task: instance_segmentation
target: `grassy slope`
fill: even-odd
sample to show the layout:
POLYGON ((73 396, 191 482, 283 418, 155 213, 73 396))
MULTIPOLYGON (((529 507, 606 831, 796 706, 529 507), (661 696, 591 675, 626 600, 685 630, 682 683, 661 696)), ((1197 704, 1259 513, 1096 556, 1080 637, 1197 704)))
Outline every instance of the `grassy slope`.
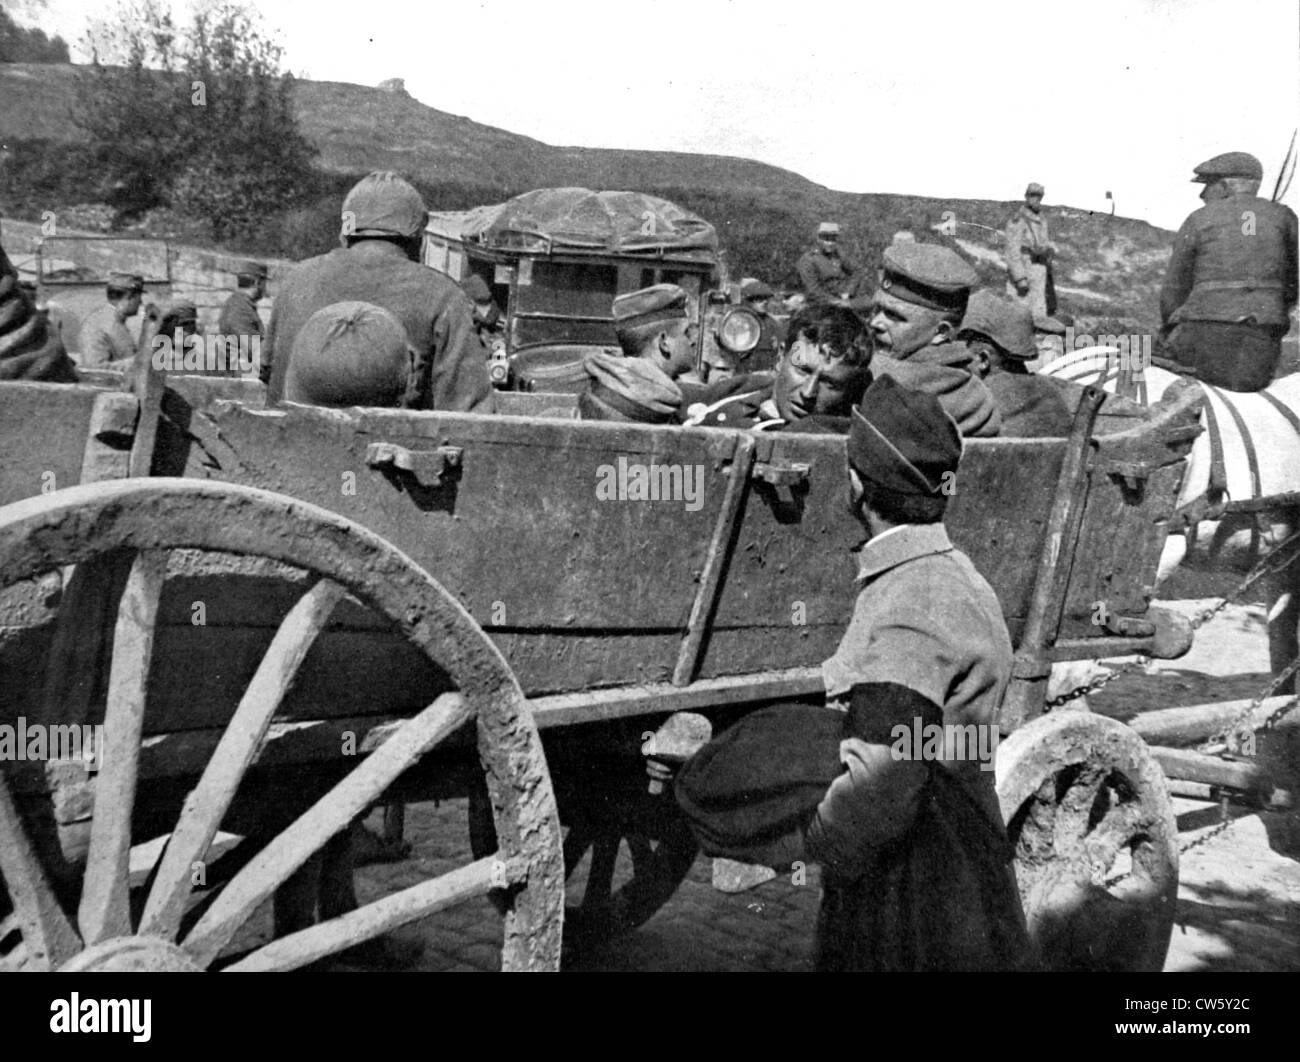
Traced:
MULTIPOLYGON (((432 182, 453 181, 502 189, 502 197, 533 187, 571 185, 636 188, 668 196, 716 223, 735 273, 757 273, 778 284, 793 284, 793 262, 817 219, 833 215, 847 228, 849 252, 870 267, 895 229, 912 228, 923 240, 949 209, 959 218, 958 245, 990 283, 1000 283, 997 234, 979 226, 1000 228, 1016 203, 835 192, 787 170, 746 159, 681 153, 558 147, 433 109, 405 95, 343 83, 301 81, 296 90, 302 129, 320 149, 320 165, 342 174, 390 167, 432 182)), ((1141 221, 1107 217, 1062 207, 1048 207, 1054 240, 1063 247, 1058 285, 1077 290, 1061 294, 1062 307, 1077 314, 1124 316, 1145 328, 1154 328, 1156 297, 1172 234, 1141 221)), ((0 142, 15 138, 73 139, 78 135, 70 119, 77 68, 68 66, 0 64, 0 142)))

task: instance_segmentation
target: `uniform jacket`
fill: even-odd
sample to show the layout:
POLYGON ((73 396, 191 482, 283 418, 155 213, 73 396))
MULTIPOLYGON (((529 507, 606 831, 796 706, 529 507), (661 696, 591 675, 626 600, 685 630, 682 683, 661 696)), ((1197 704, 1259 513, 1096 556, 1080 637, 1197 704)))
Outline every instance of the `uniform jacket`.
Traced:
POLYGON ((1048 264, 1048 250, 1055 250, 1049 238, 1046 215, 1032 211, 1023 204, 1007 223, 1004 235, 1004 254, 1010 279, 1014 283, 1029 280, 1030 264, 1048 264))
POLYGON ((227 336, 263 336, 262 323, 255 304, 244 290, 236 290, 228 296, 219 315, 217 333, 227 336))
POLYGON ((262 379, 268 381, 268 401, 282 398, 288 361, 297 333, 316 310, 340 301, 365 301, 389 310, 402 322, 415 353, 414 384, 407 404, 413 407, 461 411, 490 410, 493 394, 486 363, 487 354, 475 334, 470 300, 455 282, 429 268, 409 260, 398 246, 382 240, 365 240, 298 264, 288 273, 276 297, 263 354, 262 379))
POLYGON ((78 379, 75 367, 66 352, 57 330, 49 322, 48 315, 38 312, 18 284, 17 273, 0 247, 0 380, 29 380, 53 382, 74 382, 78 379))
POLYGON ((135 342, 124 322, 120 320, 111 304, 106 304, 85 319, 80 333, 81 364, 86 367, 125 361, 133 358, 136 352, 135 342))
POLYGON ((1177 233, 1161 294, 1161 315, 1166 324, 1190 321, 1240 322, 1251 316, 1259 326, 1286 326, 1289 310, 1297 301, 1297 215, 1288 207, 1256 196, 1238 195, 1211 201, 1190 215, 1177 233))
POLYGON ((693 426, 720 427, 819 434, 848 434, 850 417, 816 414, 788 423, 781 418, 772 397, 774 380, 772 373, 760 372, 727 378, 716 383, 703 385, 678 382, 684 394, 684 400, 678 414, 679 422, 693 426))
POLYGON ((871 368, 876 375, 891 375, 904 385, 935 395, 966 437, 989 437, 999 435, 1001 418, 997 404, 982 381, 972 373, 973 357, 964 343, 950 342, 925 346, 902 360, 878 354, 872 359, 871 368))
POLYGON ((986 376, 983 381, 998 406, 1001 419, 1000 437, 1064 437, 1069 434, 1074 414, 1067 404, 1061 390, 1049 378, 1033 374, 1024 375, 998 372, 986 376))
POLYGON ((796 267, 808 304, 814 306, 825 306, 835 303, 840 296, 852 294, 854 286, 853 275, 856 269, 849 261, 838 255, 827 255, 819 247, 808 251, 799 258, 796 267))
POLYGON ((953 547, 942 524, 901 526, 868 542, 858 554, 860 592, 850 624, 835 654, 822 666, 828 702, 841 705, 852 695, 849 725, 839 755, 847 770, 832 782, 806 831, 806 854, 824 865, 824 898, 819 927, 819 965, 824 969, 997 969, 1022 967, 1028 961, 1028 944, 992 770, 985 770, 974 744, 949 745, 940 757, 921 761, 919 748, 907 746, 910 759, 900 757, 895 726, 913 730, 924 716, 928 725, 991 727, 1011 675, 1012 647, 996 595, 965 555, 953 547))

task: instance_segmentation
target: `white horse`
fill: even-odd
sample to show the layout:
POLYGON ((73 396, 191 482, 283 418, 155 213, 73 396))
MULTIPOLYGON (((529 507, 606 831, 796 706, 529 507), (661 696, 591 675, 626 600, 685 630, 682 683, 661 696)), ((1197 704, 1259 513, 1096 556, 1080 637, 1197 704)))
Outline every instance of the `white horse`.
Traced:
MULTIPOLYGON (((1300 372, 1280 377, 1261 392, 1233 392, 1195 380, 1206 397, 1201 419, 1204 430, 1193 444, 1177 504, 1180 508, 1202 500, 1224 503, 1224 512, 1268 513, 1276 541, 1294 532, 1300 522, 1300 372)), ((1039 370, 1042 374, 1084 385, 1096 385, 1113 394, 1118 388, 1124 359, 1114 347, 1091 347, 1067 353, 1039 370)), ((1300 618, 1300 595, 1294 593, 1285 575, 1270 584, 1269 632, 1272 663, 1275 673, 1297 655, 1297 622, 1300 618)), ((1153 365, 1131 373, 1138 402, 1154 405, 1174 383, 1190 379, 1153 365)), ((1189 540, 1183 534, 1172 534, 1162 555, 1156 580, 1158 585, 1184 560, 1189 540)))

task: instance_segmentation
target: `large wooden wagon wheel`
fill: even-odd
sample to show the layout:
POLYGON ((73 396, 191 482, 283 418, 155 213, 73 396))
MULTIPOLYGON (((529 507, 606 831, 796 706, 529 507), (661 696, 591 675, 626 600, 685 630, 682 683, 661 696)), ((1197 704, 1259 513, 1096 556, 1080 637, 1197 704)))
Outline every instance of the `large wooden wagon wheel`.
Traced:
POLYGON ((997 789, 1016 859, 1016 872, 1029 929, 1045 966, 1051 969, 1120 970, 1162 970, 1171 935, 1178 889, 1177 829, 1163 774, 1136 733, 1118 721, 1086 712, 1070 711, 1045 715, 1017 729, 997 750, 997 789))
POLYGON ((505 914, 502 969, 558 969, 563 915, 563 866, 557 812, 539 736, 510 667, 466 611, 410 559, 365 529, 323 509, 266 491, 181 479, 135 479, 73 488, 0 508, 0 588, 118 551, 133 560, 117 613, 105 717, 105 746, 96 785, 89 853, 76 910, 60 900, 0 774, 0 871, 13 907, 7 927, 20 929, 26 968, 200 970, 212 966, 241 927, 273 892, 377 799, 400 774, 470 719, 475 720, 499 850, 461 868, 266 944, 225 968, 247 970, 297 968, 478 895, 492 894, 505 914), (131 826, 155 622, 169 551, 182 548, 263 557, 305 570, 319 577, 282 622, 195 788, 188 795, 157 866, 142 910, 132 902, 129 874, 131 826), (299 666, 345 591, 376 610, 450 676, 456 688, 401 725, 392 736, 238 870, 191 926, 184 918, 191 896, 191 864, 203 860, 299 666))

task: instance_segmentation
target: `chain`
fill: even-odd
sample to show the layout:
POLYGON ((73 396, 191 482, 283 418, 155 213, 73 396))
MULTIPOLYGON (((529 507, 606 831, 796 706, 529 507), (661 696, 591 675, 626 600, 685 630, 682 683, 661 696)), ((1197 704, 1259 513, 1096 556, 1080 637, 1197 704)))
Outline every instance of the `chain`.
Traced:
MULTIPOLYGON (((1289 557, 1283 554, 1294 544, 1300 544, 1300 530, 1290 536, 1257 563, 1238 586, 1230 593, 1191 618, 1190 625, 1194 632, 1234 603, 1265 575, 1282 571, 1300 558, 1300 547, 1293 551, 1289 557)), ((1097 692, 1121 676, 1145 671, 1151 662, 1151 657, 1143 655, 1133 662, 1099 676, 1085 685, 1076 687, 1047 701, 1044 709, 1050 711, 1080 697, 1097 692)), ((1298 659, 1220 735, 1216 735, 1216 740, 1223 740, 1244 719, 1249 717, 1263 700, 1300 666, 1298 659)), ((1291 709, 1292 705, 1275 712, 1270 725, 1291 709)))

